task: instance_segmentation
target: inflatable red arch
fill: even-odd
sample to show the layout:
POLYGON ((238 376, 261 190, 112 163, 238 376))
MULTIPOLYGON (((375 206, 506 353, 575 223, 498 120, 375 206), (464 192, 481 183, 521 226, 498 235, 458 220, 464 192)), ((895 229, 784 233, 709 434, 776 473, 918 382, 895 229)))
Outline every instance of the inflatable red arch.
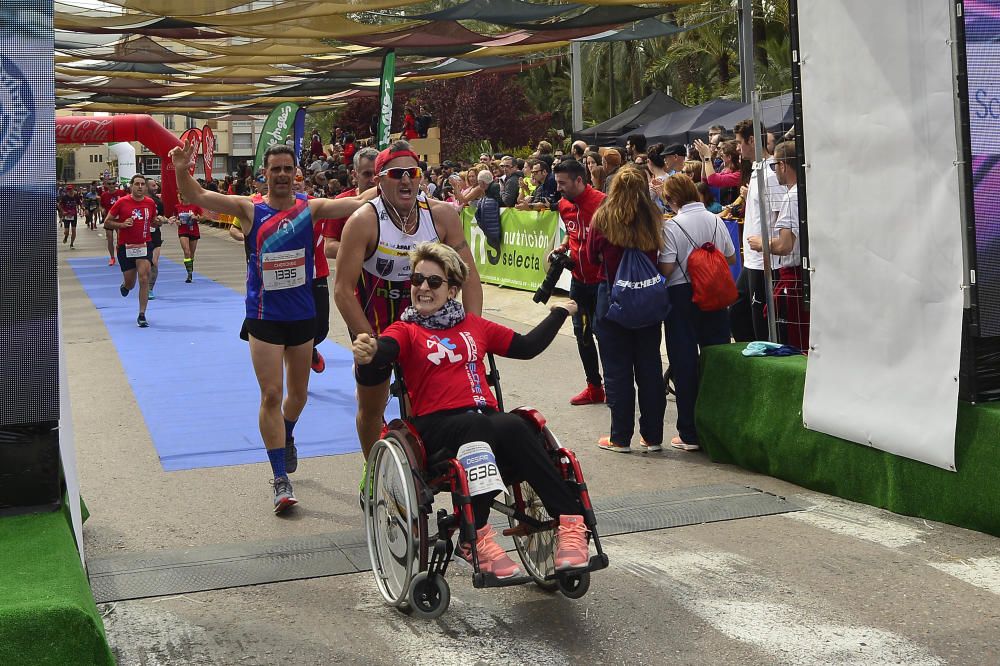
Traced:
POLYGON ((177 137, 163 127, 150 116, 141 114, 130 115, 71 117, 56 117, 56 144, 85 143, 140 142, 161 159, 161 196, 167 216, 173 216, 177 202, 177 188, 174 167, 167 154, 173 147, 182 145, 177 137))

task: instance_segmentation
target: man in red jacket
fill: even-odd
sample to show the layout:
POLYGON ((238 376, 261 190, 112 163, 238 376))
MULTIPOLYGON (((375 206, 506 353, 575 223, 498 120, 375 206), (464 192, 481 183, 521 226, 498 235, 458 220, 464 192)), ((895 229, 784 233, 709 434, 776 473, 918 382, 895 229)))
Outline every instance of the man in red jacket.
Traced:
POLYGON ((590 223, 594 213, 603 201, 606 195, 585 182, 585 167, 577 160, 568 159, 562 161, 554 167, 556 186, 562 197, 558 203, 558 211, 568 234, 563 244, 556 252, 568 252, 574 263, 569 297, 577 303, 579 309, 573 316, 573 327, 588 386, 570 400, 570 405, 586 405, 606 402, 600 367, 596 338, 594 334, 598 286, 600 282, 599 264, 592 260, 586 252, 586 242, 590 223))

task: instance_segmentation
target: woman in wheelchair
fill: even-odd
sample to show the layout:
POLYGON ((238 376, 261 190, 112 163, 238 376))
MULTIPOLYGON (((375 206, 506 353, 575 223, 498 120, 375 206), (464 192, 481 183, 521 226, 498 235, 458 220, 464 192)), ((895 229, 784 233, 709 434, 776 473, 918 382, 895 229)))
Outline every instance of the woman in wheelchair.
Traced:
MULTIPOLYGON (((453 248, 437 242, 419 243, 410 254, 412 305, 376 339, 361 333, 352 345, 358 383, 383 382, 386 367, 398 362, 402 368, 412 407, 412 424, 424 442, 428 459, 456 456, 459 447, 469 442, 484 441, 492 447, 502 479, 530 482, 550 516, 558 518, 555 563, 558 572, 587 566, 588 560, 587 531, 579 503, 548 456, 538 436, 519 415, 500 412, 487 380, 484 359, 488 353, 519 359, 535 358, 552 342, 566 318, 577 310, 573 300, 552 305, 549 315, 529 333, 521 335, 508 328, 464 311, 457 297, 469 270, 453 248)), ((522 575, 521 569, 496 541, 496 531, 487 523, 494 493, 472 497, 480 570, 501 579, 522 575)), ((471 549, 461 543, 455 552, 471 563, 471 549)))

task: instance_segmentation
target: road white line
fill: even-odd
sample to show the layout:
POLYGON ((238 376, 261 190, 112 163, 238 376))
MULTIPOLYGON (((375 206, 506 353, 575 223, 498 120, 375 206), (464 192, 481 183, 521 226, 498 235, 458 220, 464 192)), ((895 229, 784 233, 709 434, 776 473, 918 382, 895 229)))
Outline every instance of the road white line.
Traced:
MULTIPOLYGON (((344 595, 353 594, 359 601, 353 608, 372 618, 369 627, 387 645, 391 645, 393 662, 409 664, 433 662, 437 666, 467 666, 474 664, 554 664, 572 663, 572 659, 560 648, 561 638, 553 637, 551 643, 511 631, 511 626, 524 625, 523 607, 519 609, 513 595, 502 590, 469 590, 453 585, 450 609, 436 621, 428 621, 404 615, 384 603, 370 575, 349 577, 351 590, 344 595)), ((468 575, 457 570, 456 575, 468 575)))
POLYGON ((1000 557, 996 556, 976 558, 954 562, 929 562, 930 566, 949 574, 963 581, 998 595, 1000 595, 1000 557))
POLYGON ((904 663, 919 666, 935 666, 943 662, 906 637, 884 630, 862 625, 841 623, 829 616, 828 604, 804 591, 796 590, 793 597, 796 603, 788 603, 786 594, 777 599, 775 592, 788 591, 787 587, 756 573, 752 562, 741 556, 725 551, 664 552, 662 544, 652 547, 633 537, 625 544, 611 538, 607 547, 613 566, 637 576, 666 592, 671 599, 729 638, 750 645, 767 655, 765 662, 807 666, 832 664, 863 665, 904 663))
POLYGON ((807 510, 782 514, 783 517, 804 522, 835 533, 860 539, 894 549, 922 542, 924 531, 902 521, 889 512, 869 506, 829 499, 815 499, 810 496, 809 501, 815 505, 807 510))

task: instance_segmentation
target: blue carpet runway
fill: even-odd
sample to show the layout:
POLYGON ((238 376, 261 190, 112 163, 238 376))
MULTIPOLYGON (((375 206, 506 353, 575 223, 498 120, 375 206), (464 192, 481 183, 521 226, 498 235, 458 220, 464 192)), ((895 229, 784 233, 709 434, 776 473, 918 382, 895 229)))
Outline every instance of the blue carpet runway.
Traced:
MULTIPOLYGON (((244 296, 197 273, 193 283, 186 285, 183 266, 161 256, 154 300, 149 303, 146 314, 151 326, 143 330, 136 325, 138 286, 124 299, 118 290, 122 274, 117 267, 109 268, 105 259, 97 257, 68 260, 86 292, 101 315, 116 349, 165 471, 267 462, 258 427, 259 389, 251 365, 248 344, 237 337, 244 318, 244 296)), ((327 340, 318 347, 326 360, 326 372, 310 376, 309 399, 294 432, 300 458, 359 452, 355 426, 355 388, 350 351, 327 340)), ((397 408, 393 402, 386 413, 392 419, 397 408)))

